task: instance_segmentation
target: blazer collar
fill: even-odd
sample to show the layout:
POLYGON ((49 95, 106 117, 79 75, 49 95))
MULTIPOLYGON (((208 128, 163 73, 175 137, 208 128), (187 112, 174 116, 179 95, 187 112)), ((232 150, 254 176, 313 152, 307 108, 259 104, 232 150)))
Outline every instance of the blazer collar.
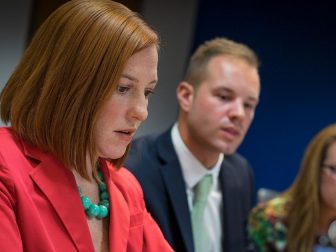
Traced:
POLYGON ((161 171, 167 190, 181 233, 183 240, 188 251, 194 251, 193 245, 193 241, 191 225, 190 216, 187 200, 185 183, 177 155, 173 146, 170 133, 171 129, 160 135, 157 140, 157 147, 159 158, 162 160, 163 166, 161 167, 161 171))

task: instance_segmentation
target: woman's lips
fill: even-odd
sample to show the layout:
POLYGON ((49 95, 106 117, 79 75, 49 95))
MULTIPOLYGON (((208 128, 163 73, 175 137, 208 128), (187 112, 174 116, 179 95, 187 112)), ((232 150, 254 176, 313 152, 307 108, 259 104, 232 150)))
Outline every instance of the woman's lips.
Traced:
POLYGON ((124 140, 125 141, 129 142, 133 139, 133 135, 134 136, 136 131, 134 130, 117 130, 119 131, 115 131, 120 139, 124 140))

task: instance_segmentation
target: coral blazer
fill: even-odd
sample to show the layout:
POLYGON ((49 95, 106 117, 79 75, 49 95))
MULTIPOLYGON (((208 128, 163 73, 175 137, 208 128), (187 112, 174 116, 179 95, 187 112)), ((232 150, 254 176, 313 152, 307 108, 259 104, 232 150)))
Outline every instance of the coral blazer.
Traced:
MULTIPOLYGON (((52 252, 61 251, 69 252, 73 251, 88 252, 94 251, 85 213, 81 202, 74 177, 71 171, 67 168, 53 156, 30 145, 17 136, 10 128, 0 128, 0 251, 52 252)), ((155 222, 145 208, 142 190, 136 179, 124 168, 118 171, 102 159, 102 170, 107 186, 110 197, 109 250, 115 252, 127 251, 132 252, 140 251, 157 252, 172 251, 155 222)))

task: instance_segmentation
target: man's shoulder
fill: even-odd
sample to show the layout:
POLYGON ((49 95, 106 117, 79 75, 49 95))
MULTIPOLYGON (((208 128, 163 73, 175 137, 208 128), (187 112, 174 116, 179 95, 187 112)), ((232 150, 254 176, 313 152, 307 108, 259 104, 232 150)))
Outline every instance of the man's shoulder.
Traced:
POLYGON ((165 152, 165 151, 173 149, 173 147, 170 134, 170 129, 167 130, 163 132, 145 135, 138 137, 132 141, 128 155, 128 156, 127 160, 132 159, 141 159, 141 160, 147 157, 150 159, 155 157, 158 155, 159 149, 165 152))
POLYGON ((250 183, 253 179, 253 170, 247 159, 241 155, 236 153, 236 154, 225 156, 224 160, 222 164, 221 172, 224 176, 225 177, 229 177, 233 179, 236 178, 236 181, 239 181, 239 183, 249 183, 245 185, 249 185, 250 183))
POLYGON ((141 161, 146 159, 146 157, 149 158, 154 158, 155 155, 156 157, 157 149, 157 140, 160 134, 149 134, 151 135, 147 135, 139 137, 132 141, 128 154, 128 156, 126 160, 126 164, 133 160, 136 160, 136 162, 141 162, 141 161))
POLYGON ((142 172, 149 172, 148 170, 154 169, 158 169, 161 165, 163 161, 162 158, 168 153, 172 151, 173 147, 170 147, 170 141, 171 143, 170 134, 170 130, 164 132, 152 134, 141 136, 132 141, 125 163, 125 167, 134 172, 137 170, 146 170, 142 172))
POLYGON ((233 166, 245 169, 250 169, 250 165, 248 161, 245 157, 238 153, 234 153, 234 154, 226 156, 225 157, 223 162, 223 166, 224 165, 228 164, 233 166))
POLYGON ((155 133, 153 134, 144 135, 139 137, 138 137, 132 141, 131 146, 132 149, 137 148, 148 148, 154 145, 159 137, 163 134, 161 133, 155 133))

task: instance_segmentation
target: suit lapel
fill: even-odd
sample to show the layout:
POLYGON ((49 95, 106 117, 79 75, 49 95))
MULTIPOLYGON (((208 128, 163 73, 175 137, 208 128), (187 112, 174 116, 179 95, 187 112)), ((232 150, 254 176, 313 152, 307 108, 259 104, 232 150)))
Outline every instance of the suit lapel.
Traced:
POLYGON ((161 171, 163 178, 177 221, 179 227, 186 247, 188 251, 193 251, 193 242, 191 224, 185 185, 181 169, 178 158, 174 149, 170 135, 170 130, 161 135, 158 139, 158 152, 161 159, 163 160, 164 164, 162 167, 161 171))
POLYGON ((222 191, 224 216, 223 221, 223 233, 224 237, 223 242, 223 247, 225 251, 229 251, 230 236, 235 236, 235 225, 239 220, 236 218, 240 218, 241 214, 238 212, 240 208, 239 205, 240 205, 239 198, 236 194, 237 183, 237 179, 234 172, 232 172, 233 167, 228 161, 224 160, 221 168, 220 175, 220 179, 222 191))
MULTIPOLYGON (((84 211, 83 212, 82 204, 78 192, 75 180, 70 170, 66 169, 63 165, 51 156, 43 154, 40 162, 35 169, 33 169, 30 175, 33 180, 48 199, 58 215, 69 235, 79 251, 94 251, 90 234, 84 211), (63 202, 72 202, 72 204, 66 204, 63 202)), ((38 156, 34 155, 35 159, 38 156)))

